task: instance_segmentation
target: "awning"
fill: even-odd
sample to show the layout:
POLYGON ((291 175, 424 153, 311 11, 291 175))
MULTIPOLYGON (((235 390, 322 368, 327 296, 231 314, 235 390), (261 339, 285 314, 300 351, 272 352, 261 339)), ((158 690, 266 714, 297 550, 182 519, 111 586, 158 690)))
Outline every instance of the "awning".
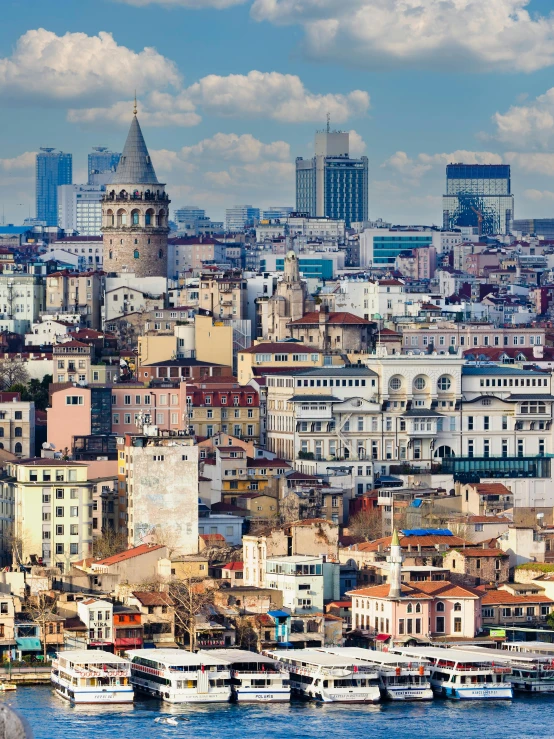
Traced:
POLYGON ((375 637, 377 641, 382 641, 382 642, 386 641, 391 638, 391 635, 385 634, 379 634, 375 637))
POLYGON ((280 610, 276 610, 272 611, 268 611, 268 615, 274 618, 290 618, 291 614, 287 612, 280 610))
POLYGON ((38 652, 42 651, 42 646, 39 638, 33 637, 23 637, 21 638, 16 638, 16 645, 19 650, 24 651, 31 651, 38 652))

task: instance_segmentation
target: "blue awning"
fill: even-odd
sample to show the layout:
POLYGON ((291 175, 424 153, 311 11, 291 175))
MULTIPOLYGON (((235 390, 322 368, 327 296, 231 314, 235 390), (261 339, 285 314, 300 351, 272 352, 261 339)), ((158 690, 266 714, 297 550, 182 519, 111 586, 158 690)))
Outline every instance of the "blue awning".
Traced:
POLYGON ((269 610, 268 615, 274 618, 288 618, 292 615, 291 614, 287 612, 279 610, 274 610, 276 611, 270 611, 269 610))
POLYGON ((16 644, 18 649, 22 651, 31 651, 38 652, 42 651, 42 648, 40 639, 35 637, 22 637, 20 638, 16 638, 16 644))

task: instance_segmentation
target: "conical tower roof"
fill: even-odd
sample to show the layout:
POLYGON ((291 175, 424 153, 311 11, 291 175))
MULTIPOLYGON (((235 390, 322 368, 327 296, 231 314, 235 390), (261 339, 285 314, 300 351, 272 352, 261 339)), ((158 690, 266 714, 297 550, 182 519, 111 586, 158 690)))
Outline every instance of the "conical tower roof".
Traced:
POLYGON ((136 115, 134 115, 121 158, 114 176, 111 181, 111 184, 125 184, 129 185, 150 184, 158 184, 158 182, 144 138, 136 115))

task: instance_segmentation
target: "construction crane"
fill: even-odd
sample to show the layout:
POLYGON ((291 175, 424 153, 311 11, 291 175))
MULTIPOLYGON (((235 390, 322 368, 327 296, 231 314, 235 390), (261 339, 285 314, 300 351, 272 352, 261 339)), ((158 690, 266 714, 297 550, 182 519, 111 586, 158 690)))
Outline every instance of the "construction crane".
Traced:
POLYGON ((482 231, 483 215, 481 211, 472 206, 470 206, 472 211, 477 215, 478 219, 478 234, 479 238, 481 237, 482 233, 482 231))

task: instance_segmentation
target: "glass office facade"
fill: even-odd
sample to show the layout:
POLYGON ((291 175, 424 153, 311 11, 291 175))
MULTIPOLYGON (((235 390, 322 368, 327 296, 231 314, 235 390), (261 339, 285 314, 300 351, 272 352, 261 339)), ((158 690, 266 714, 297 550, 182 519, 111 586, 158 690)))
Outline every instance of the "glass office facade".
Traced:
POLYGON ((423 233, 420 235, 406 235, 400 232, 383 236, 373 236, 373 257, 372 262, 374 266, 394 266, 396 258, 401 252, 411 250, 420 247, 426 247, 432 245, 433 241, 433 233, 423 233))
POLYGON ((72 155, 49 148, 41 148, 36 157, 36 216, 39 221, 44 221, 47 226, 58 226, 58 186, 72 183, 72 155))

